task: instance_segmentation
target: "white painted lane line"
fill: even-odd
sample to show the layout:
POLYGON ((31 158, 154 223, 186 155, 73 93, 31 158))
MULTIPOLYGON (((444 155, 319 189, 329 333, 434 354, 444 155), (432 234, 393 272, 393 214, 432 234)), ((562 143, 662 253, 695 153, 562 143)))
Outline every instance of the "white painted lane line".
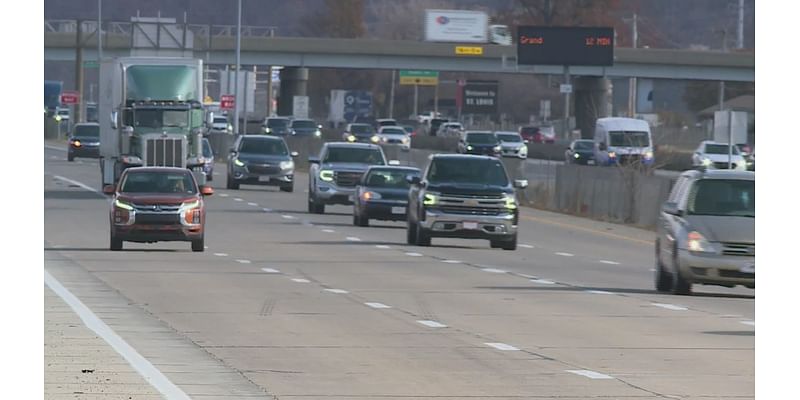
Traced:
POLYGON ((225 193, 220 193, 219 196, 225 198, 225 197, 229 197, 229 194, 225 193))
POLYGON ((229 255, 226 253, 214 253, 214 256, 222 257, 226 257, 229 255))
POLYGON ((335 231, 331 229, 322 229, 322 232, 329 233, 335 233, 335 231))
POLYGON ((740 323, 746 325, 755 327, 755 321, 740 321, 740 323))
POLYGON ((262 208, 262 211, 267 212, 267 213, 272 211, 272 209, 268 208, 262 208))
POLYGON ((486 345, 502 351, 518 351, 521 350, 513 346, 503 343, 483 343, 486 345))
POLYGON ((93 192, 99 195, 104 196, 104 194, 100 191, 80 182, 67 178, 57 175, 55 175, 54 178, 82 188, 89 191, 93 192))
POLYGON ((587 293, 595 294, 608 295, 614 295, 615 293, 607 291, 597 290, 586 290, 587 293))
POLYGON ((391 247, 387 245, 376 245, 375 247, 379 249, 391 249, 391 247))
POLYGON ((500 274, 507 273, 507 271, 499 269, 493 268, 483 268, 482 271, 492 273, 498 273, 500 274))
POLYGON ((240 198, 234 198, 234 200, 238 202, 242 202, 244 200, 240 198))
POLYGON ((250 264, 251 262, 250 260, 242 259, 238 259, 236 260, 238 263, 245 264, 250 264))
POLYGON ((657 303, 651 303, 651 305, 670 310, 679 311, 684 311, 688 310, 688 308, 681 306, 671 304, 657 303))
POLYGON ((294 219, 297 218, 291 215, 284 215, 286 214, 282 215, 282 218, 287 219, 294 219))
POLYGON ((266 273, 280 273, 280 271, 276 269, 270 268, 262 268, 261 270, 266 273))
POLYGON ((392 307, 381 303, 371 302, 370 302, 363 303, 371 308, 380 309, 388 309, 392 307))
POLYGON ((70 292, 55 278, 45 269, 44 274, 45 284, 63 299, 81 319, 86 327, 93 331, 105 341, 133 367, 147 382, 167 399, 191 399, 188 395, 175 385, 159 370, 118 335, 75 296, 70 292))
POLYGON ((604 264, 613 265, 620 265, 620 263, 618 262, 606 260, 600 260, 599 262, 604 264))
POLYGON ((349 293, 348 291, 340 289, 324 289, 325 291, 338 294, 345 294, 349 293))
POLYGON ((439 323, 440 322, 429 320, 418 320, 417 322, 423 325, 433 328, 445 328, 448 326, 447 325, 439 323))
POLYGON ((537 279, 537 277, 536 276, 520 273, 516 274, 518 275, 525 278, 532 279, 537 279))
POLYGON ((533 245, 525 244, 519 244, 520 247, 530 249, 534 248, 534 246, 533 245))
POLYGON ((257 207, 258 205, 257 203, 249 202, 248 201, 248 205, 251 206, 257 207))
POLYGON ((361 239, 357 237, 346 237, 347 242, 348 241, 352 241, 357 242, 361 241, 361 239))
POLYGON ((300 278, 292 278, 291 280, 298 283, 310 283, 310 281, 306 279, 300 278))
POLYGON ((568 372, 590 378, 591 379, 614 379, 613 377, 604 374, 589 370, 566 370, 566 372, 568 372))
POLYGON ((444 263, 455 264, 460 264, 463 262, 459 260, 445 259, 440 261, 444 263))
POLYGON ((422 257, 423 255, 419 253, 413 252, 406 252, 405 255, 415 257, 422 257))
POLYGON ((556 282, 548 280, 542 279, 531 279, 530 282, 540 284, 550 285, 554 285, 556 282))
POLYGON ((575 255, 571 253, 560 252, 556 252, 555 254, 561 256, 568 257, 572 257, 575 255))

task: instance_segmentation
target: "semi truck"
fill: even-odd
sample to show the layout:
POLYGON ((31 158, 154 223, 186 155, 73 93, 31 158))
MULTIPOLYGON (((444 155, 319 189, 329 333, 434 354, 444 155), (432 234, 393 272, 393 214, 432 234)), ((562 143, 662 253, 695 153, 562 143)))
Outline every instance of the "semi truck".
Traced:
MULTIPOLYGON (((98 108, 100 127, 100 165, 103 185, 111 185, 117 182, 123 171, 127 168, 138 166, 159 166, 187 168, 201 172, 203 164, 202 140, 207 121, 213 119, 213 114, 207 115, 203 108, 202 60, 183 58, 145 57, 122 57, 103 60, 100 67, 100 98, 98 108)), ((197 172, 196 177, 204 183, 204 175, 197 172)))
POLYGON ((425 25, 424 29, 425 41, 436 42, 479 43, 489 43, 509 46, 512 44, 511 33, 506 25, 489 25, 490 19, 487 13, 480 11, 458 10, 436 10, 430 9, 425 11, 425 25))

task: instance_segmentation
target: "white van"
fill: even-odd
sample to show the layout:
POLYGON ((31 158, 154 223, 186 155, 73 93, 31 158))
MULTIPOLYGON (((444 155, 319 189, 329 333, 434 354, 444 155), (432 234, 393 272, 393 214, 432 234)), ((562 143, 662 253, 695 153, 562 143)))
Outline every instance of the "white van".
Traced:
POLYGON ((638 119, 613 117, 597 119, 594 137, 595 147, 594 152, 596 164, 603 165, 628 164, 632 162, 640 162, 645 165, 652 165, 654 160, 652 138, 649 124, 645 121, 638 119))

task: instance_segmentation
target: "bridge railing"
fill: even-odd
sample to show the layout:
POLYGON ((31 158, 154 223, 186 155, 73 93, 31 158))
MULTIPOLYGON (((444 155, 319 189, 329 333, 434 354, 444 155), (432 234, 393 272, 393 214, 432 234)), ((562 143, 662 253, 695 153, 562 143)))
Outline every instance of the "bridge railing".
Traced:
MULTIPOLYGON (((126 21, 102 21, 102 34, 108 34, 131 35, 137 26, 149 26, 164 27, 185 28, 201 38, 213 37, 236 37, 236 25, 192 24, 179 22, 145 21, 130 22, 126 21)), ((65 19, 44 20, 44 33, 73 33, 77 32, 78 21, 65 19)), ((244 25, 241 31, 242 37, 275 37, 278 30, 277 26, 256 26, 244 25)), ((83 20, 81 24, 82 31, 86 34, 94 34, 97 30, 97 20, 83 20)))

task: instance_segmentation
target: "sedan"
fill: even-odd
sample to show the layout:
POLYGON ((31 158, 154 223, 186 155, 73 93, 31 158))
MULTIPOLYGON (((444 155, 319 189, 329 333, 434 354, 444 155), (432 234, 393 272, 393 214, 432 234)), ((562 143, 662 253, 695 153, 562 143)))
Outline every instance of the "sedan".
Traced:
POLYGON ((711 141, 702 141, 693 155, 692 160, 693 167, 697 168, 714 169, 729 169, 729 161, 730 163, 730 169, 745 171, 747 168, 747 163, 740 153, 737 146, 730 146, 726 143, 719 143, 711 141))
POLYGON ((508 132, 502 131, 495 133, 500 143, 502 150, 502 156, 507 157, 516 157, 522 159, 526 159, 528 155, 528 149, 521 136, 517 132, 509 131, 508 132))
POLYGON ((582 139, 580 140, 574 140, 566 150, 565 153, 565 163, 572 164, 593 165, 595 164, 594 155, 594 141, 582 139))
POLYGON ((359 181, 354 198, 353 225, 360 226, 368 226, 370 219, 397 221, 406 221, 409 188, 408 177, 420 177, 421 172, 418 168, 406 167, 382 166, 371 166, 359 181))
POLYGON ((99 123, 79 123, 74 126, 73 132, 68 141, 68 152, 67 157, 68 161, 73 161, 75 157, 99 158, 99 148, 100 144, 99 135, 99 123))
POLYGON ((403 150, 409 150, 410 146, 411 140, 404 129, 398 126, 385 126, 380 128, 378 135, 380 138, 380 143, 384 145, 394 145, 399 146, 403 150))

